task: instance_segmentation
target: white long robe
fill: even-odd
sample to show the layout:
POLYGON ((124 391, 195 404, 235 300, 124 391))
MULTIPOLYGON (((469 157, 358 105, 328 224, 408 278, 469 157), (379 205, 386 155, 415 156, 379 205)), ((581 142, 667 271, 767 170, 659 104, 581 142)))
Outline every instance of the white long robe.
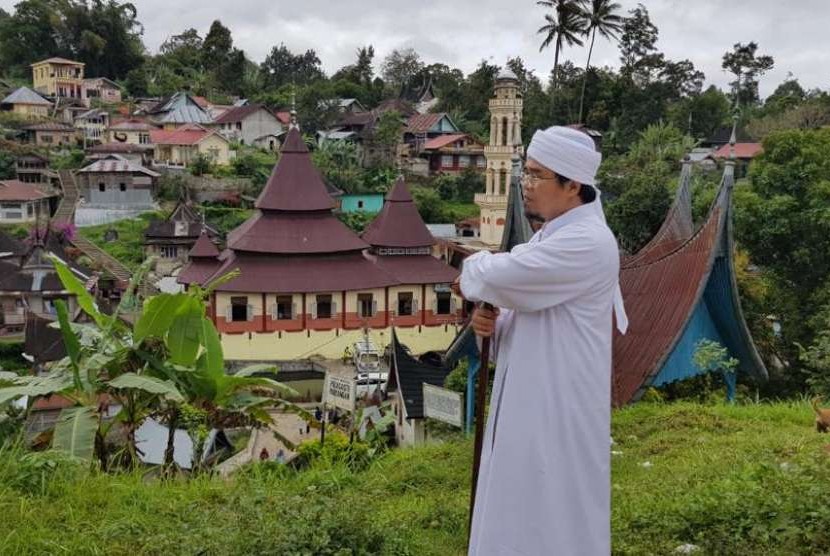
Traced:
POLYGON ((486 301, 500 308, 491 350, 497 364, 481 462, 469 553, 474 556, 505 555, 601 556, 610 554, 610 418, 611 396, 612 308, 619 271, 619 255, 616 240, 594 208, 584 204, 547 223, 527 244, 519 245, 509 253, 478 253, 465 260, 460 285, 465 298, 472 301, 486 301))

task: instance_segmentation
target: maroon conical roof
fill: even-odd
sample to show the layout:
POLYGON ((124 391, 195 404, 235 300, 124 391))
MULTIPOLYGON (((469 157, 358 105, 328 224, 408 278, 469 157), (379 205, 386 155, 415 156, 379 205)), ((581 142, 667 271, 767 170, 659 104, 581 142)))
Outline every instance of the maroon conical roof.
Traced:
POLYGON ((191 258, 215 258, 219 256, 219 251, 215 244, 211 241, 206 232, 203 230, 188 255, 191 258))
POLYGON ((255 207, 262 210, 297 211, 329 211, 335 207, 335 203, 329 194, 322 177, 312 163, 309 151, 305 145, 298 129, 291 128, 281 149, 281 156, 257 201, 255 207))
POLYGON ((430 247, 436 242, 424 223, 402 177, 401 176, 387 195, 383 209, 362 235, 363 240, 376 247, 403 248, 430 247))

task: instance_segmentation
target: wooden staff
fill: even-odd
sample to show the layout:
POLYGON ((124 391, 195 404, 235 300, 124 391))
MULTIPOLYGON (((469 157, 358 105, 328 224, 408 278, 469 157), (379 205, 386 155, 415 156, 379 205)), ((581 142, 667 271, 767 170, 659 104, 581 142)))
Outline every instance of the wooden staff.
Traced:
MULTIPOLYGON (((468 529, 468 547, 472 528, 472 522, 476 496, 476 492, 483 444, 485 425, 485 409, 487 390, 489 383, 489 361, 491 337, 483 337, 481 345, 480 362, 478 373, 475 414, 476 423, 474 445, 474 458, 471 489, 468 529)), ((493 311, 494 307, 488 303, 483 303, 482 308, 493 311)))

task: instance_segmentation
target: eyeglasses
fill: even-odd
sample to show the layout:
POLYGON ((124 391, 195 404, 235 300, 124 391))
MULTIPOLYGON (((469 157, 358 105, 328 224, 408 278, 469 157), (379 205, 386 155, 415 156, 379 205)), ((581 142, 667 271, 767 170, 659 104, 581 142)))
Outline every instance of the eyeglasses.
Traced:
POLYGON ((521 182, 520 182, 523 187, 530 186, 536 187, 539 182, 550 181, 557 179, 553 177, 542 177, 533 175, 527 172, 523 172, 521 176, 521 182))

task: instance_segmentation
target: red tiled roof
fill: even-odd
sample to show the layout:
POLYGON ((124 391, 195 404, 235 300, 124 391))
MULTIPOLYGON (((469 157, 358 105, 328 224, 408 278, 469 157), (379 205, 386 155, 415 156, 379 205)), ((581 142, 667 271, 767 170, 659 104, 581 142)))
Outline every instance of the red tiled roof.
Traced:
POLYGON ((290 124, 291 116, 290 112, 286 111, 277 111, 279 112, 275 112, 275 115, 280 122, 285 125, 286 125, 290 124))
POLYGON ((363 240, 376 247, 409 248, 433 246, 435 239, 426 227, 402 177, 397 181, 386 197, 383 209, 373 221, 368 226, 362 236, 363 240))
POLYGON ((30 184, 17 180, 4 180, 0 182, 0 201, 28 201, 52 197, 53 196, 44 192, 30 184))
POLYGON ((177 129, 171 130, 167 130, 155 129, 150 132, 150 139, 153 144, 170 145, 196 145, 210 135, 216 133, 208 130, 197 124, 187 124, 177 129))
MULTIPOLYGON (((762 143, 737 143, 733 146, 735 147, 735 157, 738 159, 750 159, 755 157, 763 152, 762 143)), ((729 144, 725 144, 716 150, 711 156, 717 159, 728 159, 731 155, 730 153, 731 149, 729 144)))
POLYGON ((441 135, 428 140, 424 145, 424 150, 436 150, 460 140, 468 137, 468 135, 463 133, 458 134, 451 134, 441 135))
POLYGON ((255 203, 255 207, 264 210, 297 211, 329 211, 335 207, 335 203, 328 193, 322 177, 317 169, 313 166, 309 152, 298 130, 290 129, 282 146, 280 158, 265 186, 255 203))
POLYGON ((191 99, 200 107, 205 109, 209 107, 210 103, 205 97, 201 96, 195 96, 191 95, 191 99))

